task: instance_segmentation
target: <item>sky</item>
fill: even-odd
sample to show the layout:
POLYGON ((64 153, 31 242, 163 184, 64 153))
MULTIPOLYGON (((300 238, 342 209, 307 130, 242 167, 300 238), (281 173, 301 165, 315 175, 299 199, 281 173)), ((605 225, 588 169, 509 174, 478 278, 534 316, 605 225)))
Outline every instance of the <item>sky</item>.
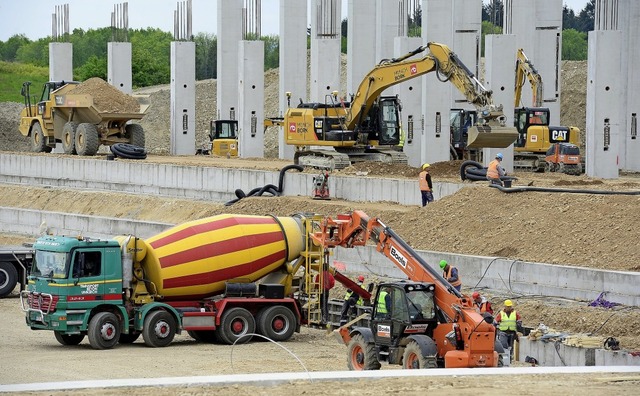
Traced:
MULTIPOLYGON (((115 4, 121 4, 126 0, 61 0, 57 1, 45 0, 0 0, 0 41, 4 41, 16 34, 25 34, 31 41, 51 35, 51 16, 54 12, 56 5, 69 4, 69 26, 70 32, 77 28, 87 30, 110 26, 110 16, 115 4)), ((173 12, 177 9, 178 0, 127 0, 129 15, 129 29, 135 29, 153 27, 159 28, 164 31, 173 33, 173 12)), ((217 20, 217 0, 192 0, 192 18, 194 35, 201 32, 217 34, 216 24, 217 20)), ((279 0, 262 0, 262 35, 279 35, 279 0)), ((578 13, 584 8, 588 0, 562 0, 564 4, 578 13)), ((346 17, 348 0, 342 0, 342 19, 346 17)))

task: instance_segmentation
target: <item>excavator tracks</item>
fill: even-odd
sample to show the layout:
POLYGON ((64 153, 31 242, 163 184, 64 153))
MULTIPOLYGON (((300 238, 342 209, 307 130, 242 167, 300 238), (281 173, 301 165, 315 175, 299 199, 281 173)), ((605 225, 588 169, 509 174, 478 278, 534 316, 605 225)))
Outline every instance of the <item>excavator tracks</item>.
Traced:
POLYGON ((391 149, 387 150, 383 149, 377 149, 368 151, 360 150, 343 151, 341 152, 330 150, 313 150, 296 152, 295 157, 295 165, 305 166, 322 169, 339 170, 347 167, 356 162, 373 162, 399 164, 408 165, 408 156, 403 152, 391 149))

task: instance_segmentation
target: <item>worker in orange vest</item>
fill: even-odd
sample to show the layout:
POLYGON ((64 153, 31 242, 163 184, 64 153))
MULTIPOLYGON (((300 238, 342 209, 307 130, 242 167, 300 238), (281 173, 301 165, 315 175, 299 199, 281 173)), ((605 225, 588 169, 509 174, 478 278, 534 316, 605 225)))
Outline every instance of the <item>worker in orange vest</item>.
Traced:
POLYGON ((492 315, 493 315, 493 310, 491 304, 486 298, 481 296, 479 292, 475 291, 477 292, 473 292, 472 297, 477 311, 481 314, 486 312, 492 315))
POLYGON ((422 203, 422 207, 425 207, 429 202, 433 202, 432 186, 432 182, 431 177, 429 171, 430 164, 426 163, 422 165, 422 170, 419 174, 419 188, 421 192, 422 203))
POLYGON ((452 266, 448 264, 446 260, 441 260, 439 265, 443 272, 443 276, 457 291, 461 291, 461 286, 462 284, 458 272, 457 268, 452 266))
POLYGON ((507 175, 503 167, 502 169, 501 162, 503 159, 503 153, 498 153, 493 161, 490 162, 486 174, 487 180, 489 180, 491 184, 495 184, 503 186, 503 181, 502 183, 501 177, 507 175))

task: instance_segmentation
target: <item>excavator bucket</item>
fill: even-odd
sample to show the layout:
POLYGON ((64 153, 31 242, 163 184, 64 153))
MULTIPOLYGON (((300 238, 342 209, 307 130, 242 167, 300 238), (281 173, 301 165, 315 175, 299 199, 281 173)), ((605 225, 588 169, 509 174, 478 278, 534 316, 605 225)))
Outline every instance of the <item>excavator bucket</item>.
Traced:
POLYGON ((467 148, 505 148, 516 141, 518 137, 518 133, 515 127, 487 126, 471 126, 468 131, 467 148))

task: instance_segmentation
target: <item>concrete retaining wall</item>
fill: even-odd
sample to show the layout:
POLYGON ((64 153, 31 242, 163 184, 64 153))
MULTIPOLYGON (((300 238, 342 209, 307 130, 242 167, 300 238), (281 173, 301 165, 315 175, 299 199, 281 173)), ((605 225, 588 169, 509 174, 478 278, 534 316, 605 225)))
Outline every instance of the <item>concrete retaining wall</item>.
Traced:
POLYGON ((558 341, 556 342, 551 341, 547 342, 538 340, 534 341, 529 340, 525 337, 520 337, 518 360, 524 362, 526 355, 535 358, 541 366, 625 366, 629 365, 636 366, 640 366, 640 356, 634 356, 630 352, 622 351, 614 351, 602 349, 573 347, 564 344, 558 341))

